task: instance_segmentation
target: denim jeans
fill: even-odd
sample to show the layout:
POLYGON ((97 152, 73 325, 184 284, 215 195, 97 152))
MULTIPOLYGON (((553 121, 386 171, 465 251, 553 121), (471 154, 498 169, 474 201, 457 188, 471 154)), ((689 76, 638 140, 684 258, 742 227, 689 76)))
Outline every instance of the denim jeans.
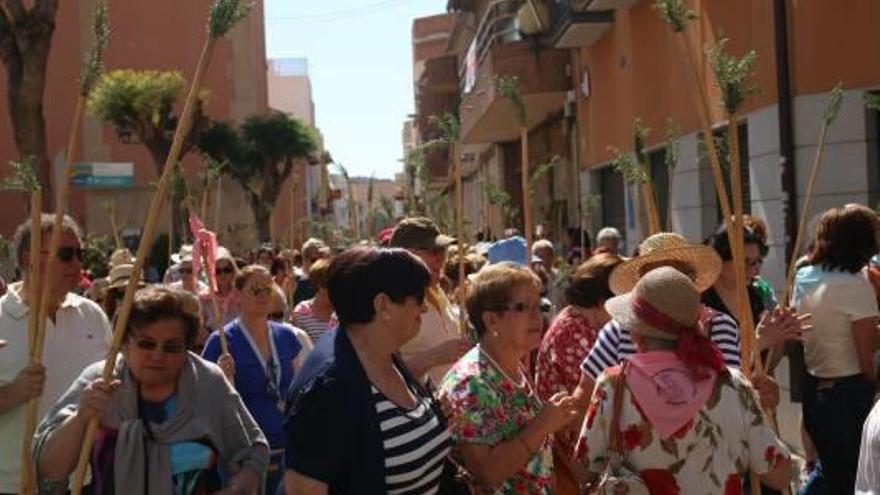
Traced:
POLYGON ((805 382, 803 402, 804 425, 816 447, 821 468, 804 488, 801 494, 818 494, 822 493, 843 494, 853 493, 860 449, 863 425, 873 405, 876 390, 875 385, 861 374, 848 377, 826 380, 808 375, 805 382))

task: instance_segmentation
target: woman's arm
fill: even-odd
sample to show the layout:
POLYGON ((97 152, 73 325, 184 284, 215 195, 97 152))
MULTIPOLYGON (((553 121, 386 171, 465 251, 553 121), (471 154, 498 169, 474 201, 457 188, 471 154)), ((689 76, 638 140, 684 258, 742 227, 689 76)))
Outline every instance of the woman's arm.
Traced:
MULTIPOLYGON (((225 494, 234 495, 243 495, 256 493, 258 491, 261 478, 261 474, 251 467, 245 466, 229 480, 228 487, 215 493, 215 495, 221 495, 225 494)), ((255 448, 265 450, 265 455, 268 456, 268 447, 260 445, 255 448)))
POLYGON ((876 381, 873 360, 878 347, 878 338, 877 327, 878 321, 876 317, 870 317, 851 322, 861 371, 865 377, 872 381, 876 381))
POLYGON ((780 491, 788 487, 792 479, 791 461, 788 459, 780 462, 779 464, 766 474, 760 476, 761 482, 773 489, 780 491))
POLYGON ((87 386, 82 392, 77 409, 73 415, 69 417, 54 431, 49 434, 40 452, 37 462, 38 472, 48 479, 57 480, 66 478, 75 468, 78 460, 83 440, 89 421, 94 418, 100 418, 109 405, 113 391, 119 386, 120 382, 116 380, 108 383, 99 378, 87 386))
POLYGON ((284 480, 284 487, 285 495, 328 495, 328 485, 303 475, 293 470, 289 469, 285 471, 284 480))
POLYGON ((464 443, 456 447, 463 458, 466 466, 479 484, 496 487, 518 472, 535 454, 541 447, 547 437, 564 427, 578 415, 575 398, 559 392, 551 398, 539 414, 515 437, 492 446, 480 444, 464 443))

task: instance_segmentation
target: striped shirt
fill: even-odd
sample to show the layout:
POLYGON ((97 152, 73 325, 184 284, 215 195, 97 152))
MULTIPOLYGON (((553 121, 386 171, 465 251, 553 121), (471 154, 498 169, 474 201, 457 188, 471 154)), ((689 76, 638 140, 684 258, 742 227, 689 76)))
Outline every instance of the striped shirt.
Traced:
POLYGON ((441 477, 445 461, 451 449, 451 437, 447 429, 442 424, 426 398, 417 396, 420 402, 409 411, 396 405, 374 386, 371 386, 380 427, 380 435, 383 443, 386 493, 390 495, 407 494, 439 494, 441 477))
POLYGON ((300 302, 295 308, 292 317, 293 322, 295 326, 305 330, 313 342, 317 342, 327 331, 335 327, 338 323, 334 313, 329 320, 322 319, 315 316, 313 308, 314 300, 310 299, 300 302))
MULTIPOLYGON (((631 339, 629 330, 622 328, 618 322, 612 319, 601 330, 590 352, 581 365, 582 371, 594 380, 607 368, 618 365, 626 358, 636 353, 636 349, 631 339)), ((709 320, 709 337, 717 346, 721 352, 728 367, 739 369, 740 365, 739 331, 737 323, 730 316, 722 312, 714 311, 709 320)))

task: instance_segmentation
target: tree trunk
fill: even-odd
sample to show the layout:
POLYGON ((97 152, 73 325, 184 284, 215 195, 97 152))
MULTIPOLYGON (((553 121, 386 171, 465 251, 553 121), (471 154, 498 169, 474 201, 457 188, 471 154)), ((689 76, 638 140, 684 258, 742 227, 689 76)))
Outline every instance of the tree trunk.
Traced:
POLYGON ((43 211, 53 211, 52 175, 52 164, 48 156, 45 120, 43 110, 43 99, 45 84, 47 63, 54 29, 54 11, 49 18, 44 18, 34 15, 27 15, 24 20, 24 24, 13 27, 15 42, 6 46, 2 57, 7 73, 7 101, 14 134, 14 142, 20 158, 34 157, 39 179, 43 187, 43 211))
POLYGON ((247 195, 254 218, 259 243, 271 242, 271 233, 270 224, 272 208, 269 203, 263 200, 259 195, 249 191, 247 195))

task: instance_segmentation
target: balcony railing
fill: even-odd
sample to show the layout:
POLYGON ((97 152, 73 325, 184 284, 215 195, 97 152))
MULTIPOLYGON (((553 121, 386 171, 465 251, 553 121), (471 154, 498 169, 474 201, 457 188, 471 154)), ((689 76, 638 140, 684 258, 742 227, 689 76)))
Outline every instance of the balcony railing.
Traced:
POLYGON ((476 82, 476 76, 478 69, 492 48, 499 43, 520 40, 517 24, 517 11, 522 4, 522 0, 493 0, 489 5, 479 23, 474 37, 466 55, 459 68, 459 79, 461 83, 461 94, 469 93, 473 88, 476 82))

